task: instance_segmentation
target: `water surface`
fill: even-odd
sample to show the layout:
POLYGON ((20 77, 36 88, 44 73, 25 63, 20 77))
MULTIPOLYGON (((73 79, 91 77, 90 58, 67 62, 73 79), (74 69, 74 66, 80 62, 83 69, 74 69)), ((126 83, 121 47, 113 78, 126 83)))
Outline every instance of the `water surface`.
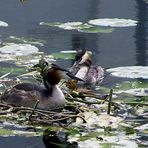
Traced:
MULTIPOLYGON (((21 4, 18 0, 0 0, 0 20, 6 22, 10 25, 5 28, 0 27, 0 40, 2 41, 10 36, 27 37, 31 37, 44 40, 47 42, 43 47, 39 47, 40 51, 44 52, 47 54, 64 50, 71 50, 77 48, 85 48, 93 52, 92 57, 93 63, 98 64, 105 68, 111 67, 143 65, 144 66, 148 65, 148 4, 142 0, 85 0, 64 0, 60 1, 54 0, 29 0, 21 4), (70 31, 61 29, 44 26, 40 26, 39 23, 43 21, 46 22, 67 22, 74 21, 87 22, 92 19, 96 19, 98 18, 121 18, 137 20, 138 21, 138 25, 134 27, 117 28, 111 33, 103 34, 105 33, 82 33, 75 30, 70 31)), ((20 147, 20 144, 18 142, 12 143, 15 142, 11 139, 16 139, 22 143, 21 148, 26 147, 30 145, 30 143, 34 143, 39 138, 32 138, 35 140, 28 138, 24 140, 21 138, 15 137, 11 137, 9 140, 5 138, 0 137, 0 142, 2 147, 5 148, 15 145, 14 147, 20 147)), ((62 66, 70 67, 74 61, 69 60, 59 60, 56 62, 62 66)), ((43 147, 43 144, 40 143, 36 145, 30 147, 43 147)), ((10 63, 5 63, 1 62, 0 66, 7 65, 8 67, 10 63)))

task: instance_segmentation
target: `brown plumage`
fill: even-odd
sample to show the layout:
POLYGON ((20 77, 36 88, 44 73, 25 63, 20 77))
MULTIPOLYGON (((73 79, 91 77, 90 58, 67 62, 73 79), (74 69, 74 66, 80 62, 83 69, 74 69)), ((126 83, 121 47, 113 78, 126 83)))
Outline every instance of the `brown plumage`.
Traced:
POLYGON ((83 49, 84 50, 77 50, 76 56, 75 58, 75 62, 71 68, 70 67, 70 72, 77 77, 83 80, 84 81, 83 83, 87 85, 95 85, 101 83, 103 79, 104 73, 104 71, 102 67, 98 65, 92 65, 91 59, 89 53, 88 54, 87 50, 83 49))
POLYGON ((63 93, 59 87, 57 85, 61 79, 62 76, 61 75, 60 70, 56 67, 51 67, 43 77, 44 81, 44 86, 41 86, 37 84, 27 83, 21 83, 15 86, 11 89, 7 90, 2 94, 0 99, 2 103, 12 104, 13 105, 18 106, 22 106, 33 107, 39 99, 39 103, 37 107, 37 108, 41 109, 50 110, 60 108, 64 106, 65 102, 65 98, 63 93))

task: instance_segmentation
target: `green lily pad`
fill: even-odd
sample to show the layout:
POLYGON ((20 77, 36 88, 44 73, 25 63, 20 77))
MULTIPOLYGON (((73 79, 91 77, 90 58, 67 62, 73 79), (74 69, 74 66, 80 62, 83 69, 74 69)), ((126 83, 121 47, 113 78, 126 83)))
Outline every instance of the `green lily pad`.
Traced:
POLYGON ((86 28, 82 28, 78 30, 78 31, 86 33, 111 33, 114 29, 113 28, 109 28, 97 27, 91 26, 93 27, 86 28))
POLYGON ((63 23, 55 22, 40 22, 39 25, 44 25, 52 27, 57 27, 63 23))
MULTIPOLYGON (((15 72, 15 75, 21 74, 25 72, 25 68, 19 67, 20 68, 16 67, 1 67, 0 75, 3 75, 10 73, 10 74, 14 74, 15 72)), ((1 79, 2 76, 0 76, 1 79)))
POLYGON ((52 56, 56 59, 74 59, 75 57, 75 53, 61 52, 57 53, 53 53, 52 56))
POLYGON ((7 136, 14 135, 13 131, 8 129, 0 128, 0 136, 7 136))
POLYGON ((76 30, 80 32, 89 33, 110 33, 115 29, 111 28, 97 27, 86 23, 78 22, 69 22, 65 23, 53 22, 45 23, 47 22, 41 22, 40 25, 46 25, 52 27, 56 27, 61 28, 65 30, 76 30))
POLYGON ((41 136, 42 134, 42 132, 33 132, 29 131, 17 130, 12 130, 4 128, 2 130, 0 127, 0 136, 4 136, 5 137, 17 135, 20 136, 27 136, 25 137, 31 136, 29 137, 36 136, 41 136))
POLYGON ((7 44, 7 43, 11 43, 22 44, 30 44, 44 46, 45 43, 47 43, 43 40, 32 38, 19 37, 13 36, 9 36, 6 40, 6 42, 2 44, 8 45, 7 44))
POLYGON ((148 84, 147 82, 133 81, 135 82, 125 81, 124 82, 120 84, 116 84, 116 85, 114 89, 114 93, 119 94, 124 93, 129 94, 135 96, 148 96, 148 84))

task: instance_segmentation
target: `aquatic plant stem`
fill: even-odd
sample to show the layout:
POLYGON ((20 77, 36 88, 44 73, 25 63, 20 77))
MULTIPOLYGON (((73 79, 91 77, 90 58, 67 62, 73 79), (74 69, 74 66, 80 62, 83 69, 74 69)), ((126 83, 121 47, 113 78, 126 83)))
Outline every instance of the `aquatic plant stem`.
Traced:
POLYGON ((29 116, 29 121, 32 116, 39 103, 39 100, 37 100, 31 113, 29 116))
POLYGON ((0 107, 8 108, 9 109, 1 110, 0 109, 0 114, 4 114, 9 113, 13 111, 13 106, 1 103, 0 102, 0 107))
POLYGON ((108 108, 107 114, 110 115, 111 108, 112 100, 113 89, 110 89, 109 97, 108 108))

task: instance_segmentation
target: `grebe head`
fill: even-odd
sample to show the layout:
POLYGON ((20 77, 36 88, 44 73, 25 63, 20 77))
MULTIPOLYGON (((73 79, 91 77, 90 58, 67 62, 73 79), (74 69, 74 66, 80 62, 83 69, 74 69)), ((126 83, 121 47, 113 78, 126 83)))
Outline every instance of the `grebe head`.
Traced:
POLYGON ((45 79, 43 80, 49 83, 51 85, 55 85, 59 83, 63 76, 62 77, 62 72, 60 71, 64 71, 64 70, 57 66, 53 64, 52 63, 50 70, 49 68, 43 77, 45 79))
POLYGON ((55 85, 59 83, 62 78, 66 78, 67 76, 71 78, 79 81, 83 81, 82 79, 78 78, 71 73, 67 70, 62 68, 55 64, 51 64, 51 68, 47 70, 47 71, 43 77, 46 88, 48 84, 49 85, 55 85))
POLYGON ((89 54, 87 50, 85 49, 78 49, 76 54, 75 61, 76 59, 76 64, 83 65, 91 66, 89 65, 91 65, 91 59, 89 54))
POLYGON ((75 61, 80 61, 85 53, 86 53, 86 49, 76 49, 77 53, 76 51, 75 61))

